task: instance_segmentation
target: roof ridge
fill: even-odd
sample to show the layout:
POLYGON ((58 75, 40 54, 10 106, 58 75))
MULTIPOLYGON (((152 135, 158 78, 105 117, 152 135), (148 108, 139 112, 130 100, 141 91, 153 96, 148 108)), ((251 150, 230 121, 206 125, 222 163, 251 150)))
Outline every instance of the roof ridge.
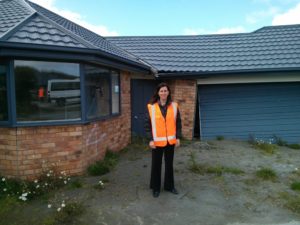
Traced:
POLYGON ((222 34, 209 34, 191 35, 150 35, 132 36, 134 35, 126 36, 105 36, 105 38, 113 39, 124 38, 185 38, 192 37, 190 38, 203 37, 210 37, 214 36, 217 37, 221 37, 221 36, 225 38, 227 37, 245 35, 250 35, 254 33, 258 32, 264 29, 268 29, 273 28, 275 29, 281 27, 295 27, 300 26, 300 24, 291 24, 287 25, 275 25, 265 26, 253 31, 249 32, 232 33, 222 34))
POLYGON ((300 26, 300 24, 289 24, 285 25, 276 25, 264 26, 252 32, 253 33, 259 32, 266 29, 275 29, 285 27, 296 27, 300 26))

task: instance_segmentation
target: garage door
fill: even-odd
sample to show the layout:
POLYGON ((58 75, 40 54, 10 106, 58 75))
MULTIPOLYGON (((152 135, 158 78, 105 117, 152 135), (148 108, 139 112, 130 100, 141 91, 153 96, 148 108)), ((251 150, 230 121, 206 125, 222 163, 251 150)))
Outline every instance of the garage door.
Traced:
POLYGON ((205 85, 200 85, 198 89, 200 120, 200 131, 202 139, 213 139, 219 135, 228 138, 235 138, 247 140, 250 133, 259 139, 269 140, 275 135, 289 142, 300 143, 300 83, 296 83, 239 84, 205 85))

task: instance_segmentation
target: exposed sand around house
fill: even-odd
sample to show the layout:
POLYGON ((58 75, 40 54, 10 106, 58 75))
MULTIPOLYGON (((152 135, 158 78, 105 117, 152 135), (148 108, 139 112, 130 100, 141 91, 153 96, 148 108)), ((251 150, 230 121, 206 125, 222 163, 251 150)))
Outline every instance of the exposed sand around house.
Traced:
MULTIPOLYGON (((55 192, 50 195, 50 199, 34 201, 25 205, 22 212, 10 216, 13 223, 6 221, 0 221, 0 224, 12 224, 17 225, 22 224, 38 224, 49 215, 48 202, 65 200, 67 204, 74 201, 82 204, 85 209, 83 214, 74 218, 69 224, 84 225, 229 225, 300 225, 300 205, 293 206, 298 209, 293 211, 289 206, 289 201, 300 198, 300 191, 295 191, 290 188, 291 183, 296 181, 300 182, 300 158, 300 150, 295 150, 285 147, 278 147, 273 155, 267 154, 255 148, 246 141, 225 140, 221 141, 203 142, 195 141, 190 143, 184 142, 180 148, 176 149, 174 166, 176 187, 180 193, 176 195, 162 191, 159 198, 153 198, 149 185, 149 181, 151 165, 151 150, 145 150, 142 145, 130 145, 127 151, 121 153, 119 161, 113 171, 105 175, 96 177, 87 176, 71 179, 71 180, 79 179, 82 185, 78 188, 67 187, 55 192), (255 173, 262 168, 270 168, 277 174, 277 179, 272 181, 259 179, 255 173), (194 165, 202 164, 220 174, 205 172, 201 174, 192 172, 190 168, 194 156, 194 165), (101 180, 105 181, 104 189, 100 190, 93 188, 101 180)), ((56 211, 53 205, 52 212, 56 211)))
POLYGON ((175 172, 176 186, 181 194, 177 195, 162 191, 159 198, 153 198, 149 186, 149 181, 151 157, 150 151, 139 149, 132 149, 121 155, 120 161, 114 171, 102 177, 93 177, 85 178, 85 184, 94 184, 100 179, 108 179, 105 189, 100 191, 91 188, 87 189, 83 188, 73 191, 79 201, 83 202, 87 209, 87 213, 77 221, 84 224, 123 225, 163 225, 167 224, 178 225, 188 225, 192 224, 207 225, 256 225, 260 224, 267 225, 296 225, 300 224, 300 214, 294 213, 286 207, 286 200, 282 196, 299 196, 299 192, 291 190, 290 186, 291 182, 296 180, 300 181, 300 176, 296 168, 300 168, 300 151, 279 146, 274 155, 268 155, 254 148, 246 142, 241 141, 223 140, 224 141, 200 142, 195 142, 184 144, 175 151, 175 172), (219 175, 206 173, 202 175, 194 173, 189 169, 191 154, 195 155, 196 163, 204 163, 208 166, 214 167, 219 166, 243 170, 245 174, 225 173, 219 175), (275 181, 265 181, 257 178, 254 173, 261 168, 269 168, 274 170, 279 178, 275 181))

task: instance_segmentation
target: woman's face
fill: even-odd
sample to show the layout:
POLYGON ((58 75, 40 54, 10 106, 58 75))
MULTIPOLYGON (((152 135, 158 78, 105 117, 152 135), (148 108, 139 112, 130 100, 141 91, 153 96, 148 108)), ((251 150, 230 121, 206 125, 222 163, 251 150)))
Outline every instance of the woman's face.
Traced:
POLYGON ((161 87, 159 90, 158 94, 160 98, 160 100, 167 101, 167 100, 169 93, 168 88, 166 87, 161 87))

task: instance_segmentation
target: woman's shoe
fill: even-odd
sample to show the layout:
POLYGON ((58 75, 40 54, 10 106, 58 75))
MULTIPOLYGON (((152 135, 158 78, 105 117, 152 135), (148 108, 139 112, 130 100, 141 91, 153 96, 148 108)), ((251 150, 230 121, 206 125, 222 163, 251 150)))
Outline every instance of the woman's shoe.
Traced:
POLYGON ((174 189, 167 190, 165 191, 171 192, 171 193, 176 195, 179 194, 179 193, 176 188, 172 188, 174 189))
POLYGON ((159 197, 160 193, 159 191, 153 191, 153 197, 155 198, 159 197))

